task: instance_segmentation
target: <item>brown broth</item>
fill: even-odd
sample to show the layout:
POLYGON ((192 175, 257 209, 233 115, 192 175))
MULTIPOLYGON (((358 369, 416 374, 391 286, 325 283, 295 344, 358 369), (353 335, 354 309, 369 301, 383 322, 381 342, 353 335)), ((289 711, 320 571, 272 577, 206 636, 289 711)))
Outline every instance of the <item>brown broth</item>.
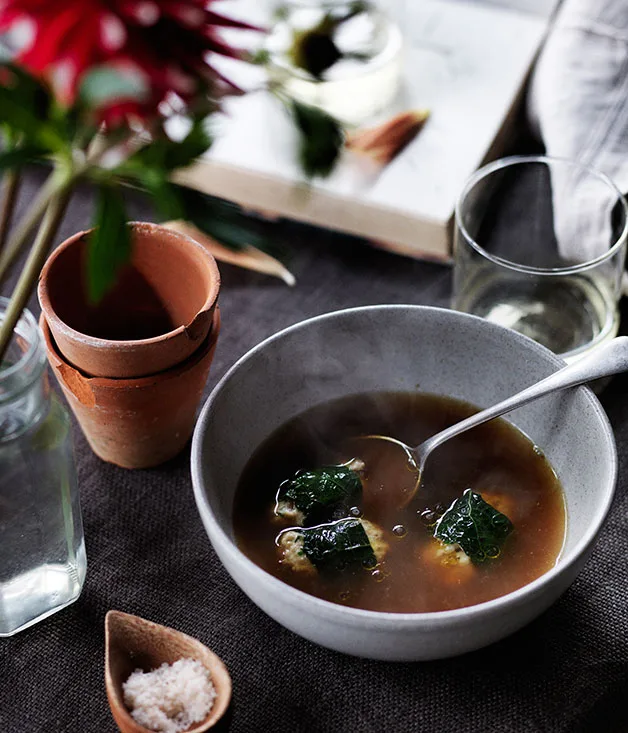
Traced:
POLYGON ((406 482, 409 488, 414 480, 402 451, 377 441, 360 450, 367 467, 362 505, 363 516, 383 528, 390 549, 376 569, 355 568, 335 575, 317 573, 312 576, 297 573, 279 563, 275 538, 288 523, 272 515, 278 485, 300 469, 340 463, 356 454, 354 437, 371 433, 390 435, 412 445, 477 411, 469 404, 440 396, 409 393, 380 393, 352 396, 317 406, 285 424, 260 446, 243 471, 234 502, 234 528, 239 548, 260 567, 298 589, 330 601, 364 609, 393 612, 422 612, 446 610, 472 605, 502 596, 534 580, 555 565, 565 536, 565 506, 562 488, 549 462, 525 435, 504 420, 495 420, 453 439, 436 450, 429 459, 420 492, 405 510, 386 502, 391 482, 406 482), (445 566, 432 555, 437 543, 431 534, 429 511, 446 509, 467 487, 482 495, 513 522, 514 528, 497 559, 477 565, 445 566), (407 532, 400 538, 391 530, 400 524, 407 532))

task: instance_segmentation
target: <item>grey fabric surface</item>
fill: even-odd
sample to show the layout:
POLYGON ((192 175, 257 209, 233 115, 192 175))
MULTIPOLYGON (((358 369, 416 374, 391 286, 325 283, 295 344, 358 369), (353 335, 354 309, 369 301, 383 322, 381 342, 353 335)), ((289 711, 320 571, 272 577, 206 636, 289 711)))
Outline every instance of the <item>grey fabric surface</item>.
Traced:
MULTIPOLYGON (((453 660, 412 664, 390 664, 351 658, 314 646, 280 627, 256 608, 232 582, 210 547, 196 511, 191 488, 188 451, 165 466, 153 470, 129 472, 100 462, 90 451, 79 430, 74 430, 88 558, 88 574, 83 594, 76 604, 13 638, 0 640, 0 733, 113 733, 116 729, 106 701, 103 672, 104 613, 113 607, 171 626, 199 638, 224 658, 234 681, 234 696, 230 730, 234 733, 289 731, 293 733, 465 732, 500 733, 628 732, 628 621, 627 606, 628 552, 628 375, 612 381, 602 398, 616 432, 621 462, 618 494, 594 555, 575 584, 547 613, 516 635, 489 648, 453 660)), ((387 302, 448 305, 451 272, 446 267, 403 259, 336 235, 281 223, 273 231, 293 251, 291 266, 299 281, 294 289, 268 278, 222 265, 223 285, 220 299, 223 327, 206 394, 232 363, 259 340, 303 318, 343 307, 387 302)), ((89 224, 91 194, 83 190, 74 199, 60 234, 64 237, 89 224)), ((39 175, 31 174, 20 205, 27 205, 39 175)), ((150 211, 132 201, 133 216, 150 219, 150 211)))
MULTIPOLYGON (((527 103, 529 115, 550 156, 571 159, 605 173, 623 193, 628 191, 628 32, 628 3, 624 0, 563 0, 532 77, 527 103)), ((553 172, 555 230, 560 253, 574 261, 583 262, 599 256, 607 251, 612 238, 608 213, 617 199, 585 173, 557 167, 553 172)), ((628 274, 623 283, 624 295, 628 294, 628 274)))

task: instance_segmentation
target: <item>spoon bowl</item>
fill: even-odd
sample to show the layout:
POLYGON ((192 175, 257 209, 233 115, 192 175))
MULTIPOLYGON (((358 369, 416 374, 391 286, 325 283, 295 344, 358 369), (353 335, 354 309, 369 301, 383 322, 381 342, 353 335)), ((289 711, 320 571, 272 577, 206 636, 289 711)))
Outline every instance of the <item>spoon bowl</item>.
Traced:
POLYGON ((182 658, 193 658, 202 663, 210 673, 216 694, 212 707, 205 720, 187 729, 186 733, 203 733, 211 729, 221 720, 228 708, 231 698, 232 686, 230 676, 223 662, 218 656, 199 641, 178 631, 120 611, 112 610, 107 613, 105 621, 105 680, 107 695, 112 714, 121 733, 151 733, 151 730, 138 724, 125 706, 122 685, 137 668, 147 671, 155 669, 165 663, 171 664, 182 658))
POLYGON ((401 508, 407 506, 412 500, 420 487, 427 460, 433 451, 447 441, 473 428, 554 392, 573 387, 601 378, 628 371, 628 336, 619 336, 588 355, 568 365, 547 377, 533 384, 512 396, 461 421, 432 436, 418 445, 413 447, 391 436, 379 435, 359 436, 363 440, 383 441, 398 446, 406 455, 409 467, 416 471, 416 481, 412 490, 403 489, 399 494, 396 504, 401 508))

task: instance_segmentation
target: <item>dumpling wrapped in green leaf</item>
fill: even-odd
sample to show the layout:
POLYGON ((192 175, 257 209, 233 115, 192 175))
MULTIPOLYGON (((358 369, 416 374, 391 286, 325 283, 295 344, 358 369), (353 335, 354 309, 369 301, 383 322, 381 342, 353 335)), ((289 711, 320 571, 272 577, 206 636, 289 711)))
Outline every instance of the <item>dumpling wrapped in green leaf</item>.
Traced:
POLYGON ((502 545, 513 530, 513 526, 508 517, 500 512, 484 500, 480 494, 467 489, 438 520, 434 528, 434 536, 447 546, 459 546, 473 563, 481 563, 487 560, 497 558, 501 552, 502 545))
POLYGON ((362 484, 359 473, 353 468, 359 468, 359 464, 348 464, 322 467, 317 469, 300 471, 292 478, 282 483, 277 494, 274 513, 278 516, 302 526, 307 526, 347 517, 350 509, 360 500, 362 493, 362 484))
POLYGON ((289 567, 296 572, 313 573, 317 571, 331 571, 338 572, 348 568, 362 567, 373 568, 383 559, 388 547, 380 527, 366 520, 351 518, 347 518, 333 522, 311 527, 286 530, 280 534, 277 540, 281 564, 289 567))

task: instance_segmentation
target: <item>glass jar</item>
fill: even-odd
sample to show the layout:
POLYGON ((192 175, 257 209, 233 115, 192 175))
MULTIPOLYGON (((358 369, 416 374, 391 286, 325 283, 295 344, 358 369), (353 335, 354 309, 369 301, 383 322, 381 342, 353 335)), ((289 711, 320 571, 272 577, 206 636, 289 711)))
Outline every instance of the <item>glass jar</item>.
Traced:
POLYGON ((402 35, 397 25, 373 1, 355 0, 282 0, 276 9, 273 27, 266 42, 271 80, 278 84, 289 96, 303 103, 319 107, 346 124, 360 124, 390 105, 397 93, 402 69, 402 35))
MULTIPOLYGON (((45 351, 38 325, 30 312, 25 311, 17 325, 11 343, 0 368, 0 637, 12 635, 70 604, 78 598, 85 578, 86 560, 76 475, 72 452, 70 422, 66 411, 49 387, 45 351)), ((0 297, 0 320, 6 310, 8 300, 0 297)))

